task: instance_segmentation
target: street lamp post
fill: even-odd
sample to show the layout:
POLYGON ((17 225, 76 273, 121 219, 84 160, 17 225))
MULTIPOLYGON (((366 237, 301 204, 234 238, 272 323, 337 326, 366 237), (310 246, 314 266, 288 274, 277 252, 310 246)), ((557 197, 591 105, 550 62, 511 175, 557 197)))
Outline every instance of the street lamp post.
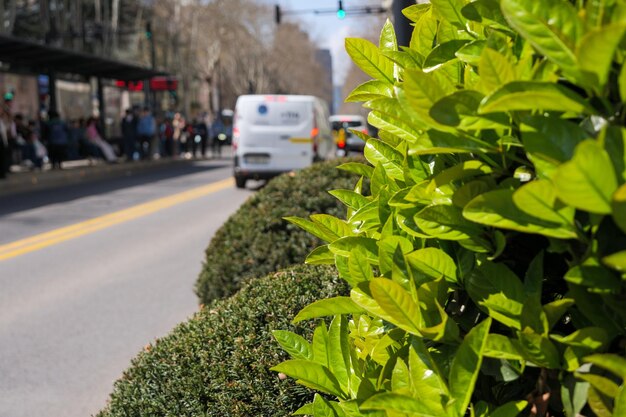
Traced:
POLYGON ((412 34, 413 28, 410 21, 402 14, 402 10, 405 8, 415 4, 415 0, 393 0, 392 11, 394 26, 399 46, 409 46, 412 34))

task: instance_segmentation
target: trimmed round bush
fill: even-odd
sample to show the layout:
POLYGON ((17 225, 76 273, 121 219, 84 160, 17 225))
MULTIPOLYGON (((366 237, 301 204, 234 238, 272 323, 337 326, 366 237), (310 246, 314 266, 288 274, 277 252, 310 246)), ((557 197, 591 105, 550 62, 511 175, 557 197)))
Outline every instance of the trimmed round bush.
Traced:
POLYGON ((216 233, 206 250, 206 255, 202 270, 196 283, 195 290, 202 303, 207 303, 214 299, 230 296, 239 289, 246 280, 265 275, 291 265, 302 263, 310 251, 323 242, 282 218, 289 216, 307 217, 312 214, 323 213, 345 218, 345 208, 327 191, 335 189, 352 189, 358 180, 354 174, 337 169, 336 166, 347 161, 343 159, 319 163, 294 174, 284 174, 272 180, 239 208, 216 233))
POLYGON ((188 321, 175 328, 171 334, 149 346, 134 359, 131 366, 116 383, 107 408, 100 413, 98 417, 220 416, 287 416, 312 399, 312 392, 289 379, 282 380, 268 369, 288 358, 270 333, 278 329, 291 330, 310 338, 312 334, 311 323, 294 326, 290 322, 300 309, 318 299, 347 294, 347 287, 338 277, 333 266, 305 266, 295 267, 252 281, 231 298, 215 301, 204 308, 188 321))

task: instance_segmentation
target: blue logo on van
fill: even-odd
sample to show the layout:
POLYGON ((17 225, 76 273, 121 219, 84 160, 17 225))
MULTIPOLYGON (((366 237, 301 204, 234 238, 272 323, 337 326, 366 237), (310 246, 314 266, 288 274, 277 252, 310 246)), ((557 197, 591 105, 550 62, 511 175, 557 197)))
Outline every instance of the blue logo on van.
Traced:
POLYGON ((268 111, 268 107, 264 104, 260 104, 258 108, 258 113, 262 115, 268 114, 267 113, 268 111))

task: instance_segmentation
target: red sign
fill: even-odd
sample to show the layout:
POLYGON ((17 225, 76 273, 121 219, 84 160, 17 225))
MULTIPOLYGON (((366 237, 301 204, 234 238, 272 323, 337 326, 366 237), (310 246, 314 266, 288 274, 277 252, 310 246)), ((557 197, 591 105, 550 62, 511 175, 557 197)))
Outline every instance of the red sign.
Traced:
POLYGON ((174 77, 164 77, 160 76, 158 77, 153 77, 150 81, 150 87, 152 91, 173 91, 177 90, 178 84, 178 79, 174 77))
POLYGON ((121 88, 125 88, 129 90, 130 91, 142 91, 143 89, 143 81, 128 81, 118 80, 115 82, 115 86, 121 88))

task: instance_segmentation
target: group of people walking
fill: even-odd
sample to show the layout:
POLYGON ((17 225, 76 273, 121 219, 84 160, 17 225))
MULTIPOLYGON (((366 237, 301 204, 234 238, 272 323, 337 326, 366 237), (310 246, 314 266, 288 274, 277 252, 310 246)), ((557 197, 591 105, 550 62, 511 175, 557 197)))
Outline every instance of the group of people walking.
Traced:
POLYGON ((47 119, 42 121, 26 120, 22 114, 12 114, 9 106, 5 103, 0 108, 0 178, 6 177, 12 165, 19 165, 32 169, 42 169, 44 162, 48 160, 52 169, 61 169, 64 161, 82 158, 99 158, 111 163, 118 162, 118 153, 130 161, 151 159, 155 157, 182 157, 189 158, 206 157, 210 147, 212 157, 221 157, 221 146, 228 143, 232 135, 232 122, 218 117, 210 124, 203 118, 197 118, 187 121, 181 113, 177 112, 158 120, 152 114, 148 108, 138 109, 127 109, 121 123, 122 142, 117 153, 113 146, 105 139, 99 119, 95 117, 63 121, 57 111, 49 110, 47 119))
POLYGON ((206 157, 210 147, 212 157, 221 157, 221 147, 229 142, 232 135, 232 124, 230 120, 223 121, 221 117, 217 117, 212 123, 207 123, 206 119, 198 117, 188 120, 179 112, 167 114, 162 119, 158 120, 151 114, 148 108, 144 108, 140 115, 136 109, 127 109, 121 125, 124 145, 124 150, 127 160, 149 159, 156 155, 160 157, 189 158, 206 157))

